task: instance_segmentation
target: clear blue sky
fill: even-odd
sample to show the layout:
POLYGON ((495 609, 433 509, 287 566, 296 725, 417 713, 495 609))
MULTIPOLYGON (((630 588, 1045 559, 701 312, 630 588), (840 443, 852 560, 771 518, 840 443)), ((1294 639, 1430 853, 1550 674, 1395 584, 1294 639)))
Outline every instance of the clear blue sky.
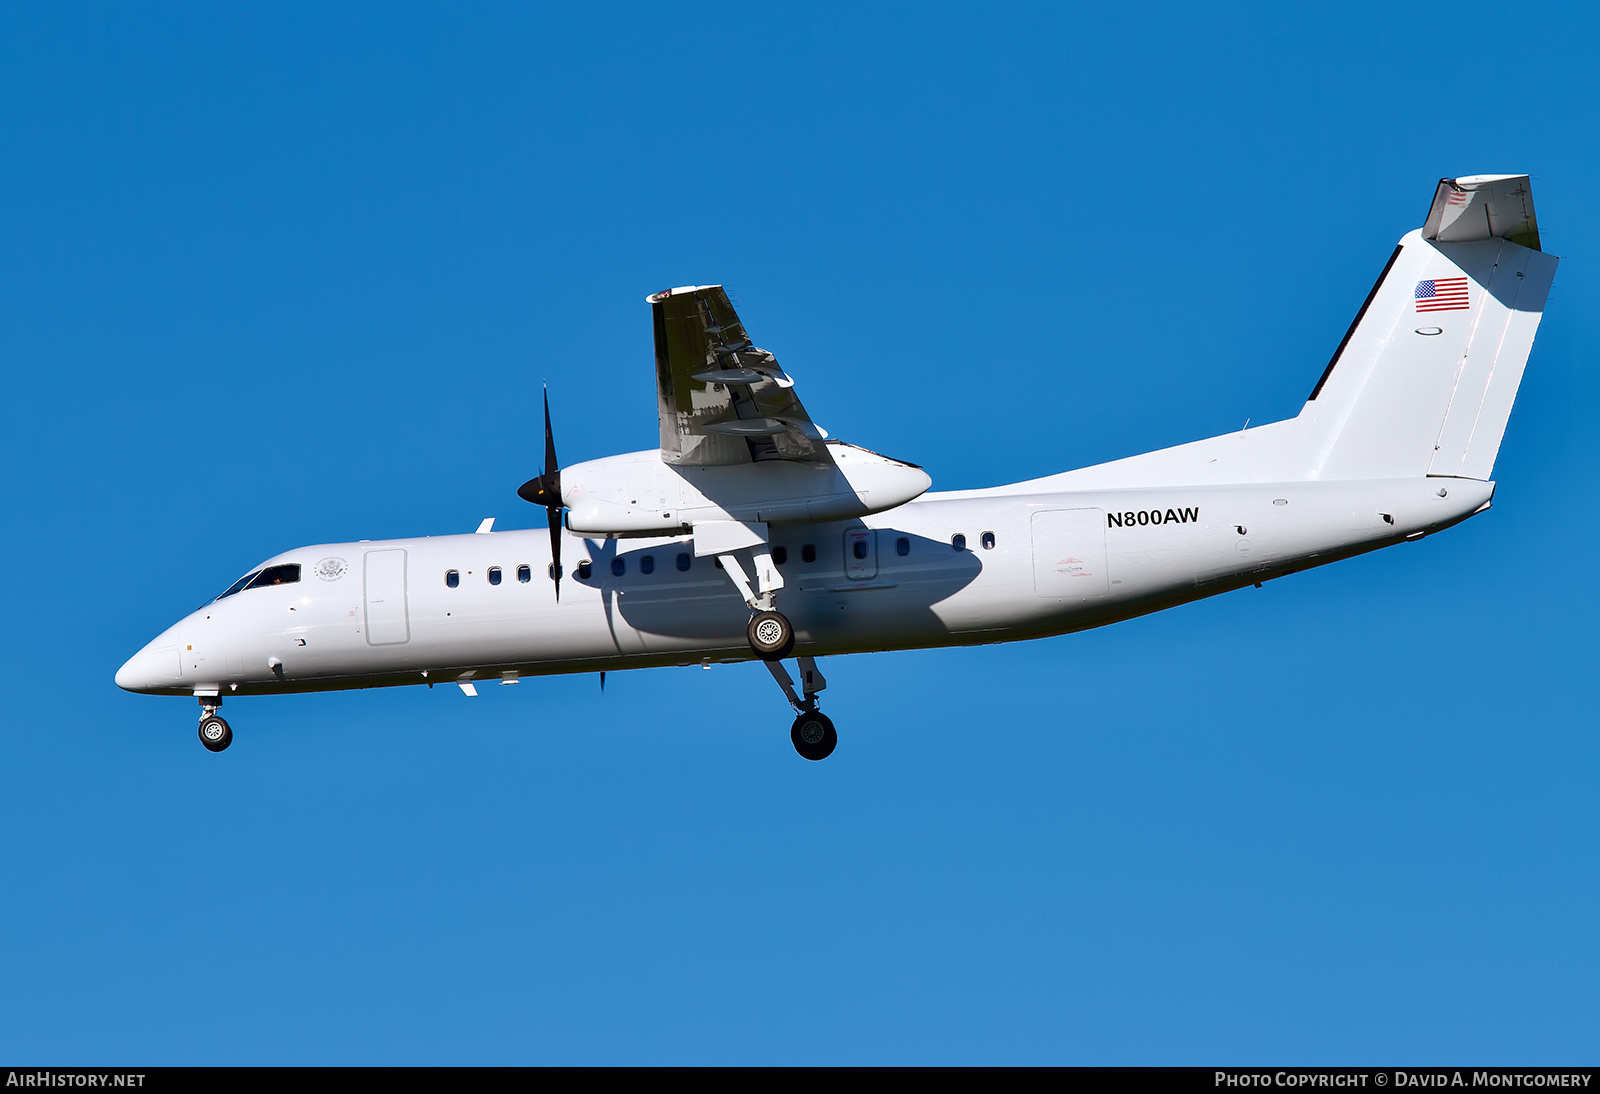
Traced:
POLYGON ((33 1062, 1593 1062, 1599 1045, 1595 512, 1596 27, 1585 5, 1137 6, 1128 16, 968 5, 794 6, 775 16, 736 6, 6 5, 0 7, 0 436, 8 625, 0 631, 0 1058, 33 1062), (513 491, 541 462, 539 384, 546 379, 566 461, 655 444, 647 292, 721 281, 833 435, 926 465, 940 489, 986 485, 1062 470, 1295 414, 1399 235, 1419 225, 1438 176, 1531 171, 1546 247, 1564 259, 1498 464, 1495 509, 1446 535, 1096 632, 1026 644, 826 661, 841 746, 821 765, 794 756, 782 697, 755 664, 530 681, 470 700, 449 688, 230 702, 237 743, 220 757, 198 746, 194 702, 121 694, 111 676, 127 655, 263 557, 305 543, 543 524, 513 491))

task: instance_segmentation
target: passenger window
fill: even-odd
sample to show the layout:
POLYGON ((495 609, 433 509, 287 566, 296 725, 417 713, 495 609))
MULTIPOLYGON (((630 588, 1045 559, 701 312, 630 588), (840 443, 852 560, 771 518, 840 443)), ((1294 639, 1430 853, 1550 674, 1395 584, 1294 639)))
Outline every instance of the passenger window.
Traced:
POLYGON ((809 543, 802 546, 801 556, 804 563, 814 563, 816 559, 816 549, 814 545, 809 543))
POLYGON ((453 569, 446 572, 445 579, 446 586, 450 588, 456 588, 459 584, 460 576, 458 571, 453 569))
POLYGON ((520 583, 527 583, 531 581, 531 568, 528 564, 523 564, 518 566, 517 574, 517 578, 520 583))
POLYGON ((548 576, 553 582, 559 579, 563 571, 553 563, 547 569, 548 576))
POLYGON ((854 557, 858 560, 865 560, 868 556, 869 547, 868 542, 865 538, 855 539, 852 546, 854 557))
POLYGON ((613 557, 611 564, 611 571, 614 576, 620 577, 625 575, 627 566, 625 558, 621 556, 613 557))
POLYGON ((577 568, 577 575, 580 580, 588 580, 592 574, 592 564, 590 560, 584 559, 579 562, 577 568))
POLYGON ((959 533, 952 536, 951 543, 954 550, 958 552, 965 551, 967 546, 965 535, 959 533))
POLYGON ((993 550, 996 544, 996 535, 992 532, 984 532, 981 537, 981 543, 983 548, 987 550, 993 550))
POLYGON ((264 568, 244 588, 250 589, 294 583, 301 581, 301 566, 297 564, 283 564, 264 568))
POLYGON ((648 555, 641 556, 639 568, 642 574, 648 575, 652 573, 655 567, 655 561, 652 555, 648 555))
POLYGON ((788 560, 787 548, 783 546, 775 546, 771 548, 771 556, 775 565, 785 565, 788 560))
POLYGON ((692 562, 691 556, 685 552, 680 552, 676 558, 676 565, 678 570, 682 572, 686 572, 691 568, 692 562))
POLYGON ((497 586, 501 583, 502 577, 502 571, 500 567, 491 567, 488 571, 488 580, 491 585, 497 586))
POLYGON ((895 548, 897 555, 904 557, 909 555, 911 546, 910 541, 907 537, 900 537, 896 539, 895 548))

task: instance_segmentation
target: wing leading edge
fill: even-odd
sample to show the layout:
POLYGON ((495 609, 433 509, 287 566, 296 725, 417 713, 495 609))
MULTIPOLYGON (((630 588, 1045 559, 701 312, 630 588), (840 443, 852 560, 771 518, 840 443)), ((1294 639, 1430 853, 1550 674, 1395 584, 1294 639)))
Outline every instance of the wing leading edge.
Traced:
POLYGON ((661 458, 668 464, 721 467, 776 459, 830 465, 833 461, 824 442, 827 434, 812 422, 795 392, 793 383, 771 353, 753 346, 722 286, 694 286, 667 290, 647 297, 653 311, 661 450, 661 458))

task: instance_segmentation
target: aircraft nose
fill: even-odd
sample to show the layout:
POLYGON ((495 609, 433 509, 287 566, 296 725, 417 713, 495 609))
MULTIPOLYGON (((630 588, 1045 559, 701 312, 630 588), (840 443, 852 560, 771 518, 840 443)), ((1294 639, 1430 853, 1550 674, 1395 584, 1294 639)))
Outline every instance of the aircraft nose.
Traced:
POLYGON ((115 684, 124 690, 137 691, 145 677, 140 664, 144 657, 144 651, 140 650, 117 670, 115 677, 115 684))
POLYGON ((174 686, 181 677, 179 646, 167 636, 163 635, 133 655, 116 673, 115 682, 122 689, 136 692, 174 686))

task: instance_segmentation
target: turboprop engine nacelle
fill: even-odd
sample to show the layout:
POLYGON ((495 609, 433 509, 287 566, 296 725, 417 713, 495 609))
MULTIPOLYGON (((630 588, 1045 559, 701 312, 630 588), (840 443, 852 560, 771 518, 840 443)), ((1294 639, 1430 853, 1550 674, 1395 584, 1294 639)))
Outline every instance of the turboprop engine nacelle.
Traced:
POLYGON ((931 485, 931 478, 921 467, 840 442, 828 442, 832 465, 781 460, 722 466, 668 465, 655 449, 578 463, 562 470, 561 495, 568 509, 567 526, 573 532, 611 537, 674 534, 690 531, 696 523, 715 521, 762 523, 843 520, 888 510, 922 495, 931 485))

